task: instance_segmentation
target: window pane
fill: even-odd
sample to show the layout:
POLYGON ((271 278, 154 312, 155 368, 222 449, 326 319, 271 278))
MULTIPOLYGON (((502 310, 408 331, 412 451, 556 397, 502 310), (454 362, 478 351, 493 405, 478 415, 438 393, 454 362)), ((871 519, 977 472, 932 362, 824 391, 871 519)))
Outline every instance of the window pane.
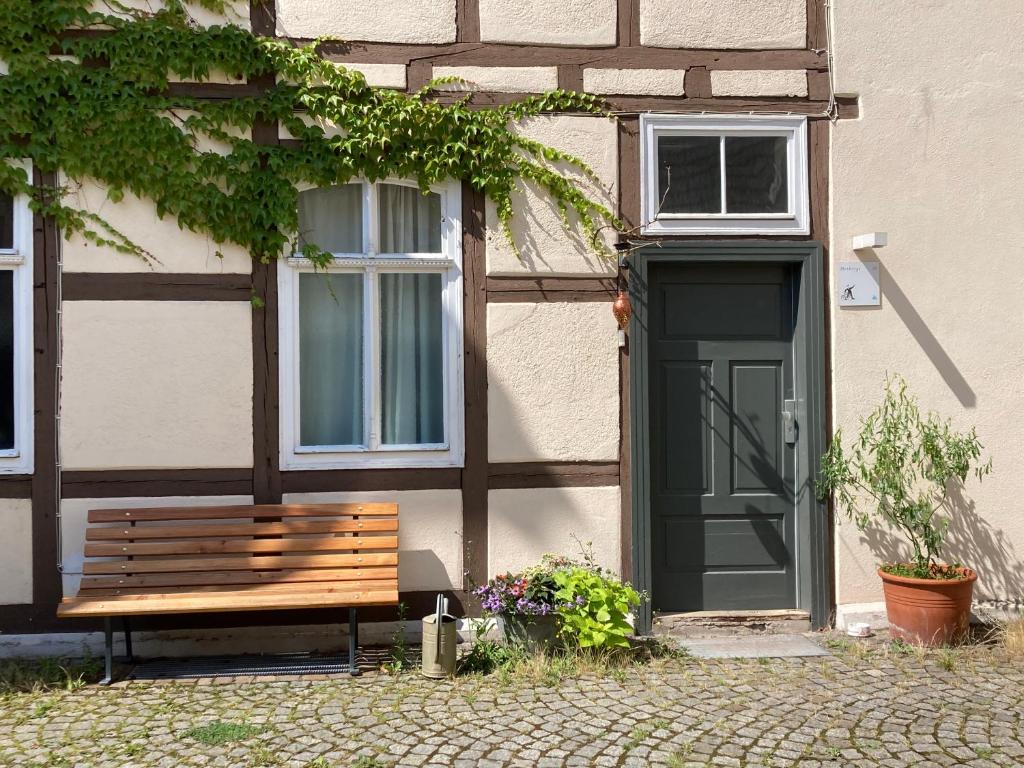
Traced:
POLYGON ((660 136, 657 141, 658 157, 658 204, 664 199, 660 212, 667 213, 721 213, 721 181, 720 138, 703 136, 660 136))
POLYGON ((10 449, 14 447, 15 441, 14 408, 14 339, 13 316, 13 271, 0 271, 0 449, 10 449))
POLYGON ((418 188, 391 184, 379 184, 380 253, 441 253, 441 196, 436 193, 423 194, 418 188))
POLYGON ((0 249, 9 249, 13 248, 13 201, 12 197, 0 191, 0 249))
POLYGON ((300 274, 300 346, 300 443, 305 446, 342 445, 362 445, 363 436, 363 276, 359 274, 306 274, 300 274))
POLYGON ((386 445, 439 444, 445 440, 444 416, 442 274, 387 273, 380 275, 382 443, 386 445))
POLYGON ((300 245, 313 244, 331 253, 361 253, 363 249, 362 223, 363 219, 363 188, 361 184, 342 185, 308 190, 299 193, 299 235, 300 245))
POLYGON ((726 182, 727 212, 732 213, 784 213, 788 211, 787 138, 780 136, 768 137, 727 137, 725 146, 726 158, 726 182))

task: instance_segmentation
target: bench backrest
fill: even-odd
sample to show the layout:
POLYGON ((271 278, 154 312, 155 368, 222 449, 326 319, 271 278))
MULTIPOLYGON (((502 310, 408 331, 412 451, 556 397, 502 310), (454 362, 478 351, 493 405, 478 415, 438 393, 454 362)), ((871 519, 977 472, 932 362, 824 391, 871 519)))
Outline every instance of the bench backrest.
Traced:
POLYGON ((398 538, 398 505, 393 503, 350 503, 342 504, 298 504, 89 510, 80 596, 204 591, 229 588, 233 585, 267 584, 274 590, 299 592, 334 582, 362 582, 397 592, 398 538))

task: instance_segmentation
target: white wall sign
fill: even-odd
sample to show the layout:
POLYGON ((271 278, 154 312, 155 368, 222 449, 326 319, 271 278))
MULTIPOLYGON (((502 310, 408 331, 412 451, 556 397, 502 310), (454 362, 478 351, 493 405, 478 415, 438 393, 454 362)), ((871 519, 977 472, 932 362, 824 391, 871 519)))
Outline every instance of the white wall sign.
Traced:
POLYGON ((839 262, 836 283, 837 299, 839 307, 868 306, 880 306, 879 262, 856 262, 839 262))

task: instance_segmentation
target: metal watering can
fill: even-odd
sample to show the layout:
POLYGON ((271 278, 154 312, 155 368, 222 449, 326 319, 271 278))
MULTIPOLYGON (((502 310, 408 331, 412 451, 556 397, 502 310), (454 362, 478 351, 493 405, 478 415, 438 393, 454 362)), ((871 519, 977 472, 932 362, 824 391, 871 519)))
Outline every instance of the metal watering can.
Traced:
POLYGON ((448 599, 438 594, 435 613, 422 618, 422 673, 426 678, 441 679, 454 676, 456 665, 456 618, 448 613, 448 599))

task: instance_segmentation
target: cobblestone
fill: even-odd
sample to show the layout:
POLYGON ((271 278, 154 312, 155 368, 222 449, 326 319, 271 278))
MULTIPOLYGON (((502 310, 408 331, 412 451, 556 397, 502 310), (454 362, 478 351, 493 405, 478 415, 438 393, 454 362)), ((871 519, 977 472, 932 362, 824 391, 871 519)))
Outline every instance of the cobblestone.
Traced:
POLYGON ((528 676, 467 677, 437 683, 409 673, 395 677, 375 672, 359 678, 293 679, 244 678, 194 682, 126 683, 105 689, 93 686, 75 691, 0 696, 0 766, 152 768, 166 766, 280 766, 284 768, 340 768, 344 766, 540 766, 551 768, 574 766, 715 766, 749 768, 880 766, 1018 766, 1024 756, 1024 668, 995 650, 980 648, 957 650, 954 664, 936 664, 933 653, 894 653, 881 646, 870 652, 845 646, 834 656, 802 659, 742 660, 665 659, 612 676, 546 677, 543 684, 528 676), (189 735, 190 729, 216 721, 259 726, 259 732, 240 742, 208 746, 189 735))

